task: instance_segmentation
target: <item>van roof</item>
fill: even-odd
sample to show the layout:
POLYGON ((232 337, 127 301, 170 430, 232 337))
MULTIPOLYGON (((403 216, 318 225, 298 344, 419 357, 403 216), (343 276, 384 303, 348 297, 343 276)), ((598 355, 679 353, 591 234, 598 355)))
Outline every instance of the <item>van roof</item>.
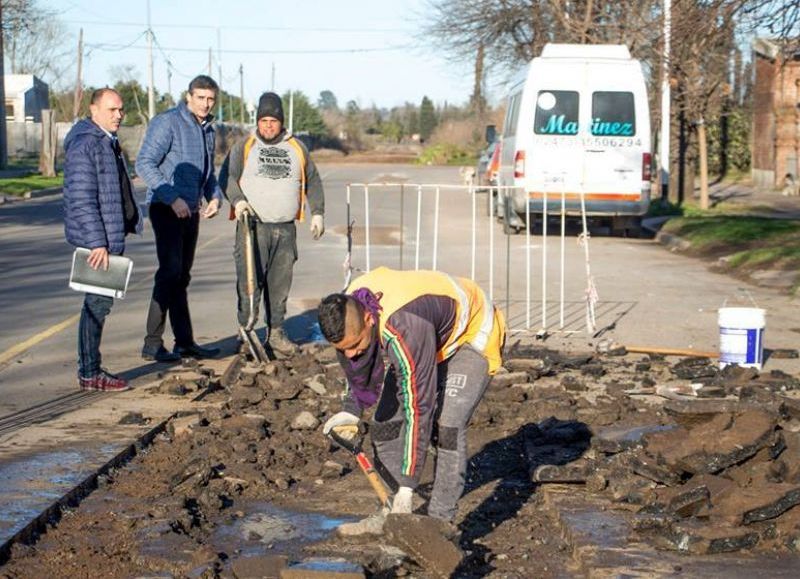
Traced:
POLYGON ((541 56, 543 58, 568 58, 577 59, 592 58, 630 60, 631 56, 627 46, 623 45, 614 45, 608 44, 604 45, 578 44, 559 44, 549 43, 544 46, 541 56))

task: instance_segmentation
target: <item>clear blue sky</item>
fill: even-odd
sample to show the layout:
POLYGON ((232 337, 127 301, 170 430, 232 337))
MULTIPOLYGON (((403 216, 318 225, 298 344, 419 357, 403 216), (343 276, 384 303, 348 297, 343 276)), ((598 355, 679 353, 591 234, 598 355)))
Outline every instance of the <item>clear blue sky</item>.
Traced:
MULTIPOLYGON (((239 65, 243 64, 245 99, 254 102, 262 91, 270 89, 272 64, 275 68, 275 89, 281 93, 291 88, 303 91, 315 102, 321 90, 333 90, 341 107, 351 98, 363 106, 391 107, 408 101, 418 103, 425 94, 438 103, 463 104, 468 98, 473 86, 471 64, 451 62, 420 38, 420 23, 425 20, 426 0, 318 0, 271 2, 264 0, 151 0, 151 20, 156 39, 163 50, 154 50, 155 85, 161 93, 167 90, 167 58, 173 63, 172 92, 177 97, 192 77, 208 71, 208 47, 213 48, 213 78, 218 79, 218 65, 221 60, 223 88, 239 95, 239 65), (219 57, 217 27, 219 27, 222 53, 219 57), (258 53, 234 51, 264 51, 258 53)), ((132 0, 122 3, 105 0, 42 0, 42 4, 56 10, 71 34, 65 42, 76 46, 79 28, 83 28, 87 54, 84 58, 84 83, 99 87, 113 82, 110 70, 117 65, 134 65, 137 79, 145 86, 147 81, 146 38, 147 0, 132 0)))

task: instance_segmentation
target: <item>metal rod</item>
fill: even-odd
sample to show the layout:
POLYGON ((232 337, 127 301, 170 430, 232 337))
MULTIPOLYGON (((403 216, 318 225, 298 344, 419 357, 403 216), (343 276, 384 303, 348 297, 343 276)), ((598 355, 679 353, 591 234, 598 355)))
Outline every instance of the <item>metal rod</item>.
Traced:
POLYGON ((476 276, 476 238, 477 234, 476 215, 476 193, 473 185, 471 182, 469 188, 469 192, 471 200, 472 233, 471 240, 471 268, 470 279, 474 281, 476 276))
POLYGON ((565 209, 565 176, 562 172, 561 181, 561 236, 560 283, 560 315, 559 328, 564 329, 565 301, 565 224, 566 220, 565 209))
POLYGON ((365 197, 365 238, 366 260, 366 271, 371 272, 370 251, 370 224, 369 201, 369 185, 364 185, 365 197))
MULTIPOLYGON (((511 237, 510 234, 506 234, 506 299, 505 297, 506 305, 506 320, 511 320, 510 313, 510 241, 511 237)), ((497 194, 499 195, 499 190, 497 194)))
POLYGON ((489 274, 489 297, 490 301, 494 301, 494 234, 493 211, 491 200, 492 192, 490 188, 487 193, 489 197, 489 274))
POLYGON ((402 183, 400 186, 400 220, 399 243, 399 269, 402 271, 404 268, 404 196, 404 186, 402 183))
POLYGON ((548 186, 546 182, 543 191, 542 229, 542 302, 541 316, 542 322, 541 329, 547 329, 547 321, 546 317, 547 313, 547 240, 548 230, 547 226, 548 216, 548 199, 547 190, 548 186))
POLYGON ((433 248, 433 270, 436 271, 438 263, 438 242, 439 220, 440 191, 440 188, 437 184, 436 188, 435 199, 434 233, 433 248))
POLYGON ((415 252, 415 270, 419 270, 421 231, 421 216, 422 194, 422 188, 419 184, 417 187, 417 218, 415 252))
MULTIPOLYGON (((528 197, 526 200, 526 329, 530 329, 531 325, 531 256, 530 233, 531 229, 530 224, 530 202, 528 197)), ((506 218, 508 218, 509 212, 508 207, 509 199, 508 192, 506 195, 506 218)))

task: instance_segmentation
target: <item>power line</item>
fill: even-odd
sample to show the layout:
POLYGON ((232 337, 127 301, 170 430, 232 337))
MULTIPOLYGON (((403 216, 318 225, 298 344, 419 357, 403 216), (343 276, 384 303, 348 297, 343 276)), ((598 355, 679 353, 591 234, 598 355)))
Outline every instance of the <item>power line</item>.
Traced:
POLYGON ((142 46, 134 46, 134 44, 147 34, 147 30, 145 30, 136 37, 133 41, 128 44, 117 44, 119 45, 107 44, 109 45, 86 43, 84 44, 88 49, 86 53, 86 57, 90 56, 93 49, 97 49, 101 48, 110 51, 121 51, 130 48, 147 48, 142 46))
MULTIPOLYGON (((397 28, 346 28, 324 27, 274 27, 252 26, 224 26, 202 25, 178 24, 159 24, 153 28, 196 29, 216 30, 218 28, 225 30, 249 30, 253 31, 292 32, 348 33, 363 33, 367 34, 392 32, 407 33, 413 32, 412 30, 397 28)), ((64 23, 83 25, 93 24, 105 26, 146 27, 146 24, 135 22, 121 22, 74 20, 63 20, 64 23)))
MULTIPOLYGON (((356 53, 388 52, 393 51, 410 49, 409 45, 398 45, 389 47, 373 48, 328 49, 288 50, 262 50, 240 49, 227 49, 216 51, 222 54, 262 54, 266 55, 285 54, 333 54, 356 53)), ((128 45, 122 45, 111 43, 97 43, 87 44, 86 46, 96 49, 111 50, 116 51, 130 48, 137 49, 146 49, 146 46, 133 46, 136 41, 128 45)), ((207 53, 209 48, 161 47, 165 50, 176 52, 198 52, 207 53)), ((137 39, 137 40, 147 33, 145 30, 137 39)))

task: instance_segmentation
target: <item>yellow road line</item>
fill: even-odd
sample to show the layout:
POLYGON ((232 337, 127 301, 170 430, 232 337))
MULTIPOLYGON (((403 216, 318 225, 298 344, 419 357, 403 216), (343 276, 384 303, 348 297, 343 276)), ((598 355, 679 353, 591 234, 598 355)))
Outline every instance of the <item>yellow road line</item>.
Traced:
MULTIPOLYGON (((50 327, 20 343, 12 347, 0 354, 0 366, 4 365, 34 346, 70 327, 79 321, 81 314, 78 313, 50 327)), ((203 249, 211 244, 224 235, 220 234, 208 240, 198 247, 198 251, 203 249)), ((131 285, 128 290, 138 287, 145 282, 150 280, 152 276, 148 276, 131 285)))
POLYGON ((7 363, 23 352, 48 338, 53 336, 76 323, 80 318, 80 312, 55 325, 8 349, 0 355, 0 365, 7 363))

